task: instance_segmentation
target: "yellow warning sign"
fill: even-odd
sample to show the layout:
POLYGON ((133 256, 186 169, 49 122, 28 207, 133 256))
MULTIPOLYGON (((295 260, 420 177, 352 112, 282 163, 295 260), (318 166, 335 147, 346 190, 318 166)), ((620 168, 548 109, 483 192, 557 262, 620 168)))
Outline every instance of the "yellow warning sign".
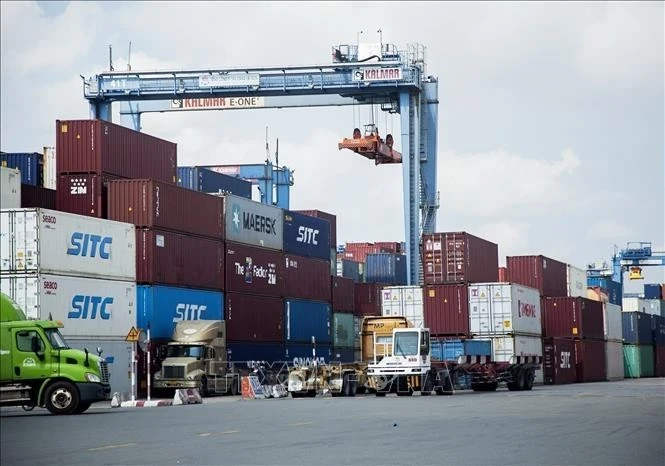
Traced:
POLYGON ((140 333, 133 325, 132 327, 127 335, 126 340, 128 342, 138 342, 140 333))
POLYGON ((484 292, 484 291, 480 293, 480 297, 481 299, 485 299, 486 297, 485 293, 484 292))

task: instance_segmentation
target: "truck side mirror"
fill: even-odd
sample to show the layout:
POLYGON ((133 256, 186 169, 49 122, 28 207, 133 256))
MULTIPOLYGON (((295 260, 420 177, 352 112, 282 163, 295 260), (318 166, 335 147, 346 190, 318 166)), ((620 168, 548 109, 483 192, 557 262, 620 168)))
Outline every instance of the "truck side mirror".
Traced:
POLYGON ((38 336, 34 335, 31 339, 31 348, 32 350, 38 357, 41 361, 44 357, 44 353, 41 346, 41 341, 38 336))

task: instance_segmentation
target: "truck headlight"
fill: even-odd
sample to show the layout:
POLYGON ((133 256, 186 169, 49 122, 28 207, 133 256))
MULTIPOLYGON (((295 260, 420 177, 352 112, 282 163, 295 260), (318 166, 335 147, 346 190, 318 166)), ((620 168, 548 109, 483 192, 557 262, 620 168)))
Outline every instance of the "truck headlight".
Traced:
POLYGON ((154 375, 154 379, 157 380, 161 379, 161 373, 157 372, 154 375))
POLYGON ((94 382, 98 383, 102 381, 101 380, 99 376, 93 373, 87 372, 86 371, 85 376, 86 380, 89 382, 94 382))

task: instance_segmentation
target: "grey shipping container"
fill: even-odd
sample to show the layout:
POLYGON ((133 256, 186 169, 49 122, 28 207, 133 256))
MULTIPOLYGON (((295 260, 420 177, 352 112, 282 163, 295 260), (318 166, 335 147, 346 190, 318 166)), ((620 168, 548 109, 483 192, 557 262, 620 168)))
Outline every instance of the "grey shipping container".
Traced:
POLYGON ((216 172, 212 170, 202 167, 178 167, 178 185, 185 188, 206 193, 217 194, 231 194, 246 198, 251 200, 252 194, 252 183, 244 179, 216 172))
POLYGON ((365 282, 372 283, 379 283, 395 285, 407 285, 407 277, 406 256, 401 254, 385 253, 378 253, 376 254, 369 254, 366 256, 365 273, 365 282))
POLYGON ((226 238, 229 241, 281 251, 283 247, 283 210, 277 207, 266 205, 233 195, 225 195, 224 210, 226 238))

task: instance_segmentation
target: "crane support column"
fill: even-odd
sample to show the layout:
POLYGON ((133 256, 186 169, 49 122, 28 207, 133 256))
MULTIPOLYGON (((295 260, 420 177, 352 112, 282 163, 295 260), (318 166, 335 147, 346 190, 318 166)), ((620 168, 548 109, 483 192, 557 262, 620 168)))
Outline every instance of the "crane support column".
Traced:
POLYGON ((421 99, 422 125, 420 162, 421 174, 421 211, 422 233, 435 233, 437 226, 437 210, 439 206, 439 201, 437 187, 437 132, 438 110, 438 81, 432 77, 423 82, 422 87, 421 99))
POLYGON ((112 122, 112 105, 110 101, 98 102, 90 101, 90 119, 97 119, 112 122))
POLYGON ((141 131, 141 112, 139 109, 139 104, 130 102, 122 101, 120 104, 120 124, 136 131, 141 131))

